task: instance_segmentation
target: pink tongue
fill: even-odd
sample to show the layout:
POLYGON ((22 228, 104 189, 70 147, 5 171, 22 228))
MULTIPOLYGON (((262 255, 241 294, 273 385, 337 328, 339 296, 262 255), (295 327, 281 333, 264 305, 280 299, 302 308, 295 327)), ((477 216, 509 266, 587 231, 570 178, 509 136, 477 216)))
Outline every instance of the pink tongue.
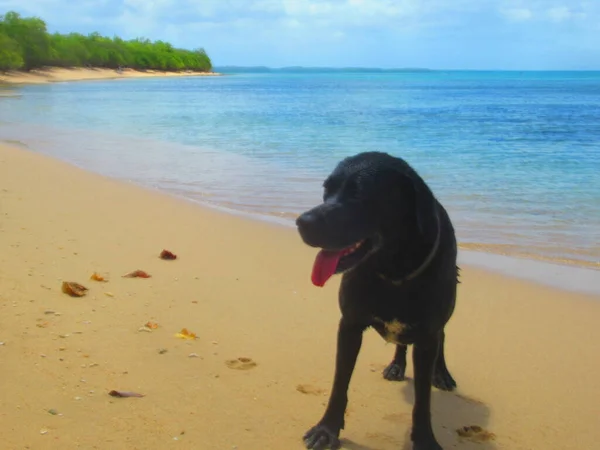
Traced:
POLYGON ((342 251, 335 252, 322 250, 317 255, 313 267, 312 276, 311 278, 314 285, 320 287, 324 286, 328 279, 335 273, 339 260, 341 257, 342 251))

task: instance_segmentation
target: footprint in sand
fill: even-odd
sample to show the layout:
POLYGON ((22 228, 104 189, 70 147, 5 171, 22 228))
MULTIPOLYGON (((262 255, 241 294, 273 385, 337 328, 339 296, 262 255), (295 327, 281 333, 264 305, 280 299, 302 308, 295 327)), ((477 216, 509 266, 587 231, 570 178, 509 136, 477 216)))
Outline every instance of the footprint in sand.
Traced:
POLYGON ((374 364, 370 364, 370 368, 371 372, 383 372, 383 370, 388 366, 384 364, 378 364, 372 363, 374 364))
POLYGON ((454 395, 464 401, 472 404, 479 405, 484 405, 486 404, 482 401, 472 397, 469 397, 469 396, 457 393, 454 394, 454 395))
POLYGON ((486 442, 495 439, 495 434, 488 431, 477 425, 471 425, 462 427, 456 430, 457 434, 462 438, 468 439, 473 442, 486 442))
POLYGON ((244 357, 240 357, 236 359, 228 360, 224 364, 231 369, 240 370, 249 370, 257 366, 257 363, 250 358, 244 357))
POLYGON ((411 419, 410 418, 410 414, 408 413, 393 413, 382 416, 384 417, 382 418, 387 421, 396 422, 406 422, 411 419))
POLYGON ((402 442, 401 440, 393 436, 384 433, 374 432, 368 432, 367 434, 366 432, 366 437, 371 440, 375 440, 396 446, 401 444, 402 442))
POLYGON ((299 384, 296 388, 297 391, 302 393, 305 394, 312 395, 316 395, 316 396, 324 394, 324 390, 314 386, 307 384, 299 384))

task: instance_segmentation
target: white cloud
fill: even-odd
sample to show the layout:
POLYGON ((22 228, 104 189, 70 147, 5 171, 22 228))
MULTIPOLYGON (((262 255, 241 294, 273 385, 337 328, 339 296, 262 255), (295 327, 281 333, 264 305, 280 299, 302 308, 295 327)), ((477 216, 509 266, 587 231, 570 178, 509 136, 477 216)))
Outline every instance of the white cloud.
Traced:
POLYGON ((547 11, 547 15, 550 20, 557 22, 561 22, 569 19, 573 17, 573 14, 569 8, 564 6, 559 6, 561 7, 556 7, 552 8, 547 11))
POLYGON ((507 20, 515 22, 535 20, 543 22, 550 22, 557 23, 571 21, 583 21, 590 19, 600 22, 600 2, 596 1, 578 1, 574 0, 567 6, 565 0, 504 0, 499 3, 499 11, 507 20))
POLYGON ((530 20, 533 16, 532 11, 526 8, 513 8, 501 10, 501 12, 508 20, 517 22, 530 20))
POLYGON ((546 16, 553 22, 565 22, 571 20, 580 20, 585 19, 587 15, 587 11, 585 9, 575 10, 569 8, 565 6, 557 6, 546 11, 546 16))

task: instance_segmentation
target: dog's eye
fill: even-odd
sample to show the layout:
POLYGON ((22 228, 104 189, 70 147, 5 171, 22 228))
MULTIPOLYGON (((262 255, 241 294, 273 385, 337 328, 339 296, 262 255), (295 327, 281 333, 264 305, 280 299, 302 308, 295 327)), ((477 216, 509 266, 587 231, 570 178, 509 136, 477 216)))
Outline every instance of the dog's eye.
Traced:
POLYGON ((330 193, 335 191, 339 186, 339 182, 331 178, 327 178, 323 184, 323 186, 325 193, 330 193))

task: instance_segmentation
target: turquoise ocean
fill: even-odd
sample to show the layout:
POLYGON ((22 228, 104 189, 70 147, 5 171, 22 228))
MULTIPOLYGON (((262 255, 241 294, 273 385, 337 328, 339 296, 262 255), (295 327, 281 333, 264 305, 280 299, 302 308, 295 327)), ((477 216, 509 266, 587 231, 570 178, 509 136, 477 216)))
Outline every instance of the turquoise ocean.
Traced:
POLYGON ((296 215, 320 201, 322 180, 343 157, 367 150, 385 151, 404 158, 425 178, 452 216, 460 242, 468 248, 600 267, 600 72, 523 72, 312 70, 282 71, 237 71, 218 77, 151 78, 59 83, 13 87, 11 95, 0 96, 0 141, 18 143, 101 174, 130 181, 203 203, 291 224, 296 215))

